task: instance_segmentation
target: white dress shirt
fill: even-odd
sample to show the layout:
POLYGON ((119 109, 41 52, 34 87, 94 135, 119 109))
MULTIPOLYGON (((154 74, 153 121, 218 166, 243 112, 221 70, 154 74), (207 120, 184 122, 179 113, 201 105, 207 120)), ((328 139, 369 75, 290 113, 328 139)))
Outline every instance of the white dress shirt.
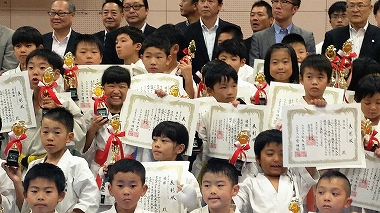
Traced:
POLYGON ((214 25, 214 26, 209 29, 207 27, 200 18, 200 22, 204 39, 210 61, 212 60, 212 56, 215 42, 216 36, 216 32, 218 28, 219 24, 219 17, 218 17, 214 25))
POLYGON ((52 51, 56 52, 61 58, 63 58, 68 44, 68 42, 72 32, 72 31, 71 27, 70 30, 68 34, 67 34, 65 38, 60 41, 59 42, 56 36, 55 37, 55 33, 53 30, 52 36, 53 40, 52 45, 52 51))
POLYGON ((361 28, 357 31, 350 25, 349 24, 350 39, 352 39, 353 43, 353 50, 359 57, 360 52, 364 37, 366 31, 368 27, 368 21, 364 27, 365 28, 361 28))

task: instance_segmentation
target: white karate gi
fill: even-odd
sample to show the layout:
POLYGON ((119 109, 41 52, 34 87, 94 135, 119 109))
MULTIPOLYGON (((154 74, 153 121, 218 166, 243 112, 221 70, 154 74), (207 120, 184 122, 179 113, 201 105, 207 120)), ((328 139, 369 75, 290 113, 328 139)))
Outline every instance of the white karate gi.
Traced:
MULTIPOLYGON (((116 204, 112 206, 112 208, 106 211, 102 212, 103 213, 117 213, 115 206, 116 204)), ((136 208, 134 212, 135 213, 154 213, 149 211, 148 211, 140 209, 141 208, 136 208)))
MULTIPOLYGON (((209 213, 209 210, 207 205, 203 207, 192 211, 189 213, 209 213)), ((235 213, 240 213, 240 211, 236 208, 234 212, 235 213)))
MULTIPOLYGON (((4 209, 4 212, 6 213, 10 212, 14 212, 15 202, 15 193, 14 186, 12 181, 8 176, 3 168, 0 168, 0 190, 1 198, 2 202, 1 205, 4 209)), ((0 163, 4 162, 4 160, 0 160, 0 163)))

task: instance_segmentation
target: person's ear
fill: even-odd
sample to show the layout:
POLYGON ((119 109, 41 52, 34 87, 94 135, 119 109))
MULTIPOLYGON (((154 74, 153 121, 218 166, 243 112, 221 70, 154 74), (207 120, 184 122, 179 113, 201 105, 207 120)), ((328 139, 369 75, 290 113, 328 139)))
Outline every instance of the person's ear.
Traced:
POLYGON ((58 69, 57 68, 54 72, 54 81, 55 81, 60 77, 61 73, 62 72, 58 69))
POLYGON ((241 187, 237 184, 233 186, 232 191, 232 195, 235 196, 238 194, 240 188, 241 187))
POLYGON ((303 79, 301 75, 299 75, 299 81, 303 86, 303 79))
POLYGON ((23 192, 24 199, 28 198, 27 197, 27 193, 25 192, 23 192))
POLYGON ((166 66, 167 66, 171 63, 172 59, 172 57, 173 56, 169 55, 168 54, 166 62, 166 66))
POLYGON ((173 52, 175 52, 177 54, 178 53, 180 48, 178 44, 174 44, 172 48, 173 48, 173 52))
POLYGON ((256 161, 260 166, 260 158, 257 156, 255 156, 256 161))
POLYGON ((58 195, 58 202, 61 202, 65 197, 66 193, 64 191, 59 194, 58 195))
POLYGON ((207 93, 211 96, 213 96, 213 92, 214 92, 212 88, 207 87, 206 89, 207 93))
POLYGON ((109 183, 108 188, 109 193, 113 198, 114 194, 113 196, 112 185, 110 184, 109 183))
POLYGON ((347 208, 351 206, 353 199, 351 198, 347 198, 347 200, 344 206, 344 208, 347 208))
POLYGON ((177 144, 176 149, 176 151, 177 155, 183 152, 185 148, 185 144, 177 144))
POLYGON ((246 59, 244 58, 240 60, 240 67, 243 67, 246 63, 246 59))
POLYGON ((44 49, 43 44, 39 44, 41 45, 37 46, 37 49, 43 49, 43 47, 44 49))
POLYGON ((69 132, 67 136, 66 144, 67 143, 69 143, 73 140, 74 136, 74 132, 69 132))
MULTIPOLYGON (((140 43, 136 43, 135 46, 135 50, 139 50, 137 51, 141 50, 142 44, 140 43)), ((142 58, 142 55, 141 56, 142 58)))
POLYGON ((145 183, 142 188, 142 190, 141 197, 145 195, 148 189, 148 187, 145 183))

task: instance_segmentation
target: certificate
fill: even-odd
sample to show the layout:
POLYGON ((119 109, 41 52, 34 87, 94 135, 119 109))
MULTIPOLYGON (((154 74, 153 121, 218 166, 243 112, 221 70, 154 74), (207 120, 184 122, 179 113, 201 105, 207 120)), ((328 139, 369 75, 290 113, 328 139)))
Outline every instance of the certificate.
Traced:
POLYGON ((380 164, 380 158, 374 157, 373 152, 366 152, 366 163, 367 167, 362 169, 357 168, 355 169, 340 169, 341 172, 346 175, 351 184, 351 197, 353 201, 352 205, 378 211, 380 208, 380 186, 379 182, 380 170, 379 166, 380 164))
POLYGON ((250 130, 251 135, 250 140, 250 149, 246 151, 248 161, 251 162, 255 161, 255 156, 253 148, 254 140, 259 133, 265 130, 266 123, 266 106, 252 105, 239 105, 235 108, 232 104, 222 103, 215 103, 210 106, 210 126, 208 140, 208 156, 223 159, 228 159, 232 156, 236 149, 234 144, 237 140, 237 135, 244 129, 250 130))
POLYGON ((25 121, 26 127, 29 128, 36 127, 36 122, 33 103, 32 102, 32 91, 30 88, 30 84, 28 74, 27 72, 14 73, 16 74, 5 75, 0 77, 0 116, 2 120, 2 128, 0 132, 10 132, 12 126, 17 120, 21 120, 25 121))
POLYGON ((237 94, 236 98, 240 98, 241 99, 247 104, 251 104, 250 98, 255 95, 255 94, 257 90, 257 88, 245 87, 238 87, 237 94))
MULTIPOLYGON (((196 100, 181 98, 176 98, 171 96, 167 96, 163 98, 159 98, 156 94, 142 93, 131 90, 129 90, 121 111, 121 116, 122 128, 126 135, 125 137, 121 138, 124 143, 144 148, 151 149, 152 143, 152 132, 156 125, 163 121, 175 121, 184 125, 188 130, 190 139, 194 139, 196 126, 198 120, 199 104, 196 100)), ((185 154, 190 156, 192 152, 192 143, 189 141, 189 146, 185 154)))
MULTIPOLYGON (((78 65, 78 70, 76 70, 76 73, 78 82, 78 86, 77 90, 78 98, 79 100, 76 102, 79 107, 84 111, 92 110, 93 108, 94 101, 92 99, 92 89, 94 84, 101 81, 102 76, 104 72, 108 67, 112 66, 114 65, 78 65)), ((132 67, 129 65, 119 65, 122 67, 127 69, 130 73, 131 75, 131 71, 132 67)))
POLYGON ((176 212, 180 213, 185 212, 185 210, 182 204, 176 200, 175 196, 176 196, 178 190, 177 185, 186 183, 186 177, 185 175, 188 170, 189 166, 189 161, 167 161, 165 162, 142 162, 142 163, 146 170, 146 176, 145 181, 148 187, 146 194, 142 197, 140 199, 138 203, 138 207, 145 210, 158 213, 172 213, 176 212))
MULTIPOLYGON (((269 91, 268 100, 267 100, 269 111, 269 116, 268 129, 277 128, 278 124, 282 124, 281 119, 282 106, 296 105, 300 103, 303 98, 305 94, 303 86, 304 85, 287 83, 274 82, 270 83, 269 91)), ((340 104, 343 102, 344 90, 342 89, 327 87, 325 91, 323 96, 328 104, 340 104)))
POLYGON ((159 73, 147 73, 149 74, 144 74, 136 76, 135 75, 132 79, 131 85, 131 89, 141 92, 148 93, 154 93, 154 91, 158 89, 162 89, 164 91, 169 95, 173 95, 171 93, 173 86, 177 86, 179 92, 178 96, 186 96, 187 94, 183 88, 183 78, 179 76, 167 74, 159 73))
POLYGON ((360 104, 341 104, 339 105, 328 105, 322 108, 318 108, 312 105, 284 106, 282 115, 283 121, 282 125, 283 141, 283 164, 287 167, 302 167, 357 168, 365 168, 364 150, 361 135, 361 113, 360 104))

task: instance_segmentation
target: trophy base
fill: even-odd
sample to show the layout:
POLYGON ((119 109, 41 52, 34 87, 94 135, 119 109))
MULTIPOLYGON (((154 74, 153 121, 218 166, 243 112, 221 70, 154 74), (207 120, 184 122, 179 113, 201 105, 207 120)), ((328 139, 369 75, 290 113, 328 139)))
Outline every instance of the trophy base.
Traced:
POLYGON ((6 161, 6 165, 14 167, 18 167, 18 164, 19 152, 14 150, 9 150, 8 153, 6 161))
POLYGON ((77 93, 77 89, 75 88, 69 88, 68 90, 71 94, 71 96, 72 100, 77 101, 79 100, 77 93))
POLYGON ((264 98, 260 98, 259 103, 259 105, 266 105, 267 104, 267 100, 264 98))
POLYGON ((107 108, 98 108, 97 110, 97 114, 102 116, 104 118, 108 118, 108 112, 107 108))
POLYGON ((240 160, 237 160, 235 164, 234 165, 237 171, 238 171, 238 175, 241 176, 242 176, 242 173, 241 172, 243 168, 244 164, 244 162, 240 160))

